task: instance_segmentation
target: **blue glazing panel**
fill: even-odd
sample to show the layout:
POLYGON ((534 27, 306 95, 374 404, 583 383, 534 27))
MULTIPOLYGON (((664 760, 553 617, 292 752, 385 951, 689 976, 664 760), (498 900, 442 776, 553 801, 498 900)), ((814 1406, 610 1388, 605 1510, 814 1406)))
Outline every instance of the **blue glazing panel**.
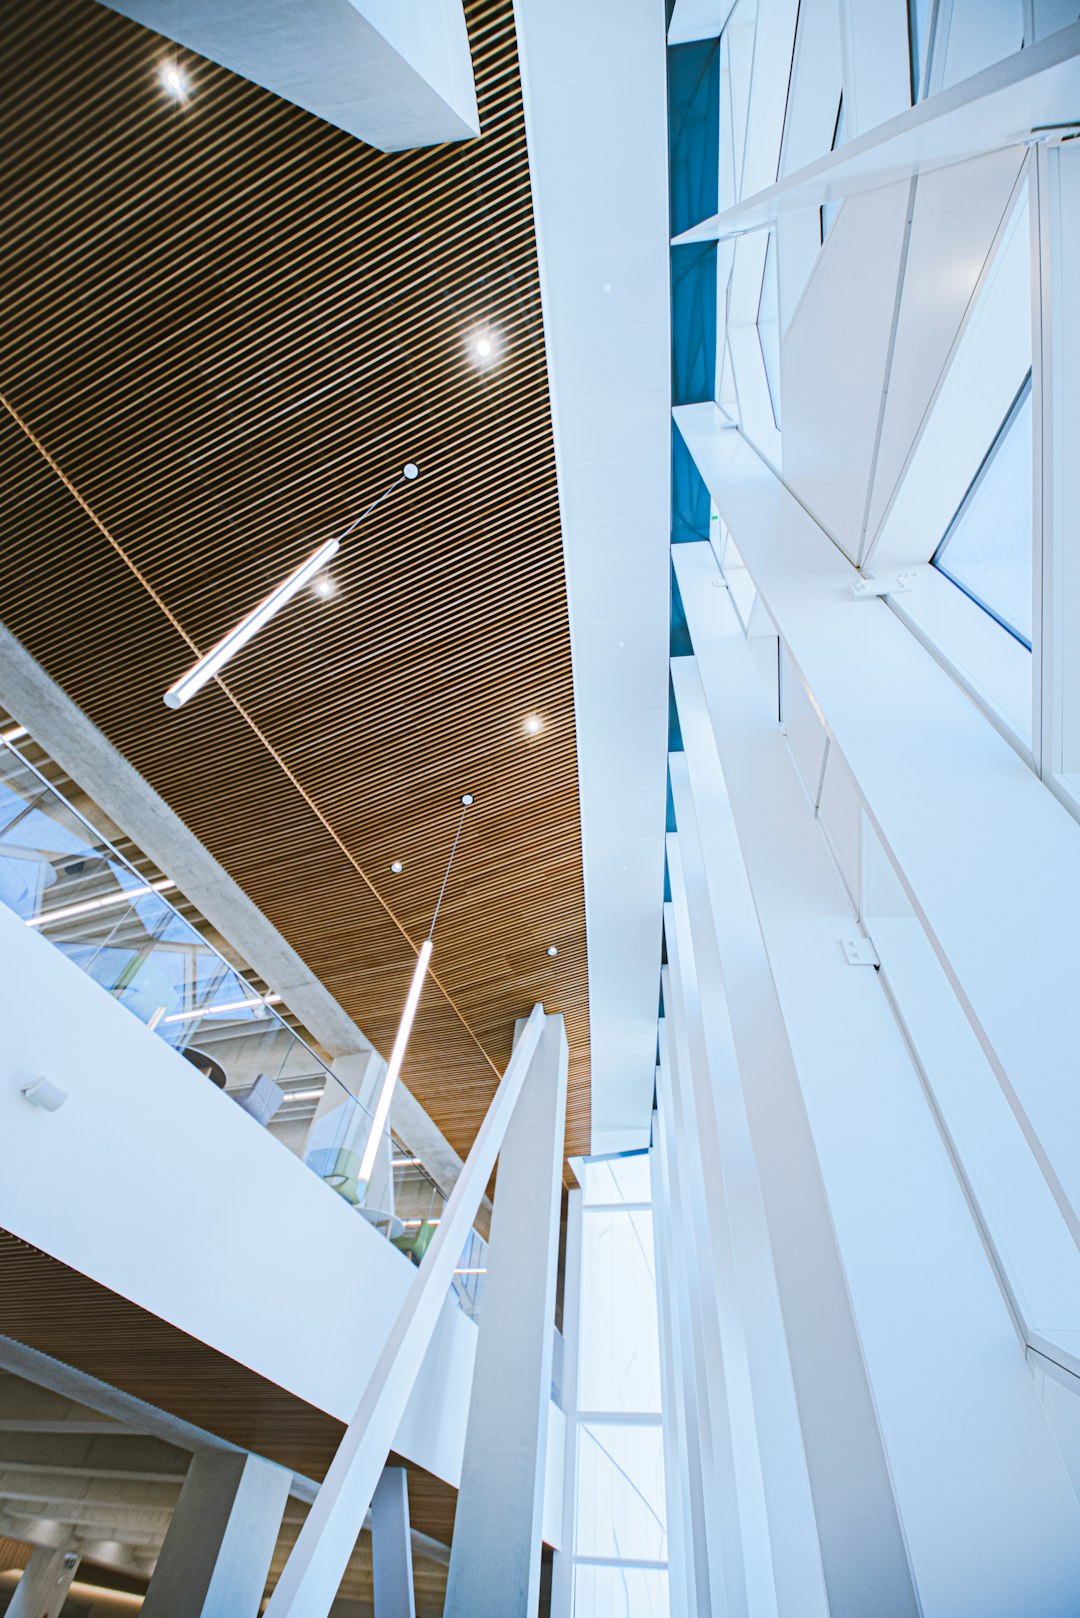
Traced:
POLYGON ((670 179, 669 198, 671 232, 674 236, 716 213, 719 202, 719 40, 714 39, 670 47, 668 51, 668 122, 670 179))
POLYGON ((672 398, 675 405, 712 400, 715 395, 717 328, 717 246, 716 242, 672 247, 671 259, 672 398))
POLYGON ((673 425, 672 454, 672 492, 671 543, 697 542, 710 539, 711 503, 708 489, 704 482, 680 432, 673 425))

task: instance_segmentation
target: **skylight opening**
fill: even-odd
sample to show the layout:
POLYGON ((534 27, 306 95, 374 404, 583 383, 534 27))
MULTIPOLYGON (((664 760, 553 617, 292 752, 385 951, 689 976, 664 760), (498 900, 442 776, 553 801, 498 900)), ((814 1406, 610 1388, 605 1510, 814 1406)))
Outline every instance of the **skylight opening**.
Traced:
POLYGON ((1029 371, 988 451, 931 560, 944 576, 994 619, 1030 652, 1032 648, 1033 538, 1033 487, 1031 375, 1029 371))

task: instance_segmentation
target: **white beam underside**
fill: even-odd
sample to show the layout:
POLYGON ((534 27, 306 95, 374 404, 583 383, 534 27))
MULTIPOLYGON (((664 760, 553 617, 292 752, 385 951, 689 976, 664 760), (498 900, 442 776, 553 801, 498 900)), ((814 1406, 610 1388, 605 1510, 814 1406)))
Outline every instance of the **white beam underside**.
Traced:
POLYGON ((1004 146, 1022 144, 1035 129, 1074 122, 1080 115, 1080 25, 1074 24, 902 113, 775 184, 769 186, 674 238, 678 243, 712 240, 763 228, 785 213, 812 208, 1004 146))

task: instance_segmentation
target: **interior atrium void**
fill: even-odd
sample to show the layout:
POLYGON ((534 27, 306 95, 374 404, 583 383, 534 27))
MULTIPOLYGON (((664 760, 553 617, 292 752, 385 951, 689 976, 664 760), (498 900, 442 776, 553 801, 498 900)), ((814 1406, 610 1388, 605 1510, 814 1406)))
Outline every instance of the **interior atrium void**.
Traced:
POLYGON ((1080 1618, 1080 0, 0 0, 0 1006, 0 1618, 1080 1618))

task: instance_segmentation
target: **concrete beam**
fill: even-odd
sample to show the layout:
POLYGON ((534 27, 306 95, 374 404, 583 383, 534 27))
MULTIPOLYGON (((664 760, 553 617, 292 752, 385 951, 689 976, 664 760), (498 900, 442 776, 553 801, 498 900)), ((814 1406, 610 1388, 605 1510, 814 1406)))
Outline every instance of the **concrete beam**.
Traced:
POLYGON ((475 138, 480 132, 470 51, 462 0, 307 0, 301 5, 294 0, 187 0, 179 7, 171 0, 102 0, 111 8, 191 49, 385 152, 475 138))

